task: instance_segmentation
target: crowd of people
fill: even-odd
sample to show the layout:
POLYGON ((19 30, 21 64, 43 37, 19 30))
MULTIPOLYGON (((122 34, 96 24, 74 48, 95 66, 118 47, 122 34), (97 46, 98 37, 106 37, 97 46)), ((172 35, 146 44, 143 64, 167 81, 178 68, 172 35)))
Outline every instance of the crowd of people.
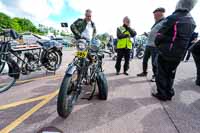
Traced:
MULTIPOLYGON (((148 40, 146 46, 142 65, 143 71, 136 75, 140 77, 143 76, 147 76, 148 72, 147 70, 148 66, 148 61, 151 57, 152 63, 152 70, 153 72, 152 81, 156 83, 157 90, 156 92, 152 92, 152 96, 160 100, 165 101, 171 100, 175 94, 173 86, 177 67, 184 58, 187 52, 187 51, 192 52, 193 57, 197 67, 197 77, 196 84, 200 86, 200 43, 197 39, 198 35, 195 31, 196 25, 194 20, 190 13, 196 4, 198 0, 180 0, 177 4, 176 8, 172 15, 165 17, 165 8, 161 7, 154 10, 153 13, 155 22, 151 28, 149 33, 144 34, 148 37, 148 40)), ((125 61, 123 68, 123 73, 128 76, 129 75, 128 70, 129 68, 130 54, 132 47, 132 43, 131 38, 135 37, 137 33, 130 25, 131 19, 126 16, 123 20, 123 25, 118 27, 116 31, 117 31, 117 57, 115 67, 116 71, 116 75, 120 75, 122 57, 125 61)), ((84 19, 79 19, 71 25, 71 29, 74 34, 76 39, 86 38, 89 39, 95 37, 96 31, 95 23, 91 20, 92 10, 86 10, 85 17, 84 19)), ((187 55, 186 62, 190 56, 187 55)))

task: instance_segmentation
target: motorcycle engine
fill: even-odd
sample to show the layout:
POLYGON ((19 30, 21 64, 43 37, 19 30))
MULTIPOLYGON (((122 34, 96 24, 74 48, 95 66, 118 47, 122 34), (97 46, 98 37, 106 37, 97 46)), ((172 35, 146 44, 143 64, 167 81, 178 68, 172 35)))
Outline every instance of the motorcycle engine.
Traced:
POLYGON ((25 54, 24 52, 24 56, 28 59, 28 62, 35 61, 37 59, 35 55, 34 54, 30 52, 26 52, 25 54))
POLYGON ((38 55, 36 53, 26 52, 25 54, 24 52, 25 62, 29 63, 28 64, 24 64, 22 69, 24 72, 24 74, 28 74, 29 72, 34 71, 38 68, 38 63, 36 63, 38 59, 38 55))

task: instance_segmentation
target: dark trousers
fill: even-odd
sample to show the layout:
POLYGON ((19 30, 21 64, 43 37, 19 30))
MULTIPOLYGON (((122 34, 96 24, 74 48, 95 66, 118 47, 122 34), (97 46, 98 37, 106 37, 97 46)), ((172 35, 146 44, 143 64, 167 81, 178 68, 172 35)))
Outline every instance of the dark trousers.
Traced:
POLYGON ((197 72, 197 77, 196 82, 200 84, 200 55, 198 55, 194 53, 192 53, 196 66, 197 72))
POLYGON ((134 57, 134 46, 131 51, 130 49, 130 58, 133 59, 134 57))
POLYGON ((157 55, 158 51, 156 47, 146 46, 143 60, 143 72, 145 72, 146 74, 148 66, 148 61, 151 56, 152 59, 152 69, 155 76, 156 70, 156 68, 155 59, 157 55))
POLYGON ((130 49, 117 49, 117 59, 115 67, 117 72, 120 72, 121 67, 121 63, 123 56, 125 60, 124 67, 124 72, 126 72, 129 68, 130 53, 130 49))
POLYGON ((156 61, 157 66, 156 81, 157 90, 159 94, 166 98, 168 98, 174 96, 175 93, 173 87, 176 71, 178 64, 179 66, 180 61, 173 61, 164 59, 161 55, 158 55, 156 61))

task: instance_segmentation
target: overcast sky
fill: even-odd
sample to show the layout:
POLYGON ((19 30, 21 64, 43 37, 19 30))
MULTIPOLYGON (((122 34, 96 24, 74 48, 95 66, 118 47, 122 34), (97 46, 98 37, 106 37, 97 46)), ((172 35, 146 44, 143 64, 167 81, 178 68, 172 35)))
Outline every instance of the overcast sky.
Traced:
MULTIPOLYGON (((129 16, 131 19, 131 24, 134 29, 140 34, 144 32, 144 31, 148 32, 153 24, 154 22, 153 15, 152 13, 155 8, 160 7, 164 7, 166 10, 166 16, 170 15, 174 11, 176 4, 178 0, 0 0, 0 11, 6 13, 12 17, 24 17, 30 19, 37 25, 40 23, 47 25, 53 26, 58 28, 60 26, 60 22, 67 22, 70 24, 78 18, 80 17, 84 17, 84 11, 89 8, 93 10, 93 19, 96 24, 99 33, 107 32, 115 35, 116 29, 118 26, 122 25, 122 20, 124 16, 129 16)), ((192 14, 197 24, 200 24, 199 11, 200 13, 200 1, 197 5, 192 12, 192 14)), ((196 30, 200 31, 199 25, 196 30)))

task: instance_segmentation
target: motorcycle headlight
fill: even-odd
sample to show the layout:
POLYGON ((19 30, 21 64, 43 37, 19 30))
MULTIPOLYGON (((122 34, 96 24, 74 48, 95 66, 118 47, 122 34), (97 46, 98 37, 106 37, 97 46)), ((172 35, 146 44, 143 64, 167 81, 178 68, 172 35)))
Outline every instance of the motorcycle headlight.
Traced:
POLYGON ((78 41, 77 45, 77 49, 81 51, 84 51, 86 48, 87 42, 86 44, 85 40, 82 40, 82 39, 78 41))
POLYGON ((77 49, 81 51, 85 50, 86 49, 86 45, 84 43, 80 43, 77 45, 77 49))

